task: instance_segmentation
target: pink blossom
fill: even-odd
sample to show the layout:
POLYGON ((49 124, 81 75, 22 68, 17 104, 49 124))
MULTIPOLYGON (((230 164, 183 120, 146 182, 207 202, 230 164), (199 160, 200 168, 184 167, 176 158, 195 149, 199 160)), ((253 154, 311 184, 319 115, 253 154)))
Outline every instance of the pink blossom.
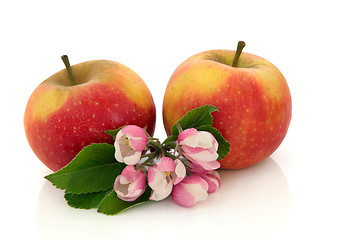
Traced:
POLYGON ((201 176, 208 184, 209 186, 208 193, 212 193, 216 191, 221 186, 220 177, 217 171, 212 171, 206 174, 201 176))
POLYGON ((134 165, 139 162, 142 152, 145 148, 148 141, 147 135, 143 129, 137 126, 133 125, 128 125, 120 130, 116 136, 114 145, 115 147, 115 157, 117 161, 122 162, 128 165, 134 165))
POLYGON ((169 196, 173 188, 173 185, 177 184, 182 181, 186 174, 186 169, 183 163, 178 159, 174 160, 168 157, 162 157, 159 162, 158 162, 152 167, 148 169, 148 182, 153 191, 149 199, 152 200, 159 201, 169 196))
POLYGON ((178 159, 174 160, 174 161, 176 165, 175 169, 172 173, 171 171, 171 178, 174 185, 178 184, 179 183, 185 178, 186 174, 186 169, 183 163, 178 159))
POLYGON ((132 165, 127 165, 123 170, 121 174, 116 179, 114 185, 114 190, 119 198, 125 201, 133 201, 135 200, 144 193, 146 187, 145 182, 146 182, 146 178, 144 173, 142 169, 135 170, 134 166, 132 165))
POLYGON ((172 197, 175 203, 185 207, 190 207, 195 206, 197 202, 202 201, 207 199, 208 195, 208 189, 209 187, 207 183, 204 179, 197 175, 190 175, 183 179, 179 184, 175 185, 171 194, 172 197))
POLYGON ((219 168, 220 167, 220 163, 218 161, 214 161, 212 162, 207 163, 201 162, 190 162, 189 165, 189 171, 194 174, 203 175, 208 173, 219 168))
POLYGON ((194 128, 190 128, 185 130, 179 134, 178 139, 178 143, 185 156, 195 165, 194 168, 199 167, 207 171, 211 171, 219 168, 220 164, 217 160, 218 156, 217 152, 218 148, 218 144, 214 136, 210 133, 206 131, 198 131, 194 128))

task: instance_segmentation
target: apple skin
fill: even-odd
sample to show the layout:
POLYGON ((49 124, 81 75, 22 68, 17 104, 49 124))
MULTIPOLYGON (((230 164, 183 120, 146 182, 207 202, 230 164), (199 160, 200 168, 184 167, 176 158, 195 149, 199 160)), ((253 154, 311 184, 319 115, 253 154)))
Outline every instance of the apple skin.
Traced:
POLYGON ((92 143, 113 143, 112 137, 106 134, 106 130, 116 129, 124 125, 134 124, 144 128, 152 136, 154 132, 156 117, 156 111, 152 96, 144 81, 133 71, 127 67, 117 62, 105 60, 94 60, 72 65, 72 72, 76 83, 72 84, 66 69, 56 73, 40 84, 31 95, 26 106, 24 117, 24 126, 27 139, 34 153, 51 171, 57 171, 69 163, 82 148, 92 143))
POLYGON ((238 169, 250 166, 270 156, 279 146, 285 137, 290 123, 292 110, 291 96, 286 80, 278 69, 268 61, 255 55, 243 52, 240 57, 237 67, 232 67, 235 51, 227 50, 211 50, 196 54, 183 62, 175 71, 168 82, 163 101, 163 121, 167 135, 171 135, 171 127, 189 110, 207 104, 215 105, 220 111, 213 113, 214 121, 213 126, 219 130, 226 140, 230 142, 230 152, 225 158, 219 161, 222 169, 238 169))

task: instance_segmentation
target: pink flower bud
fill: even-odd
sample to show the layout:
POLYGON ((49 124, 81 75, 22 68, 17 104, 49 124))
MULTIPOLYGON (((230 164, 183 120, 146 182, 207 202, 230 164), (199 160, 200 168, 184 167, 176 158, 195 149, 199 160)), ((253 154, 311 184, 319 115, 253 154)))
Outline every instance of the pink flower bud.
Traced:
POLYGON ((209 187, 207 183, 204 179, 199 176, 195 175, 192 175, 185 177, 179 184, 175 185, 171 194, 172 197, 175 203, 185 207, 190 207, 195 206, 197 202, 202 201, 207 199, 208 195, 208 187, 209 187))
POLYGON ((220 164, 214 163, 217 160, 218 156, 217 152, 218 148, 218 144, 214 136, 210 133, 206 131, 198 131, 194 128, 190 128, 185 130, 179 134, 178 139, 178 143, 183 153, 190 161, 195 162, 201 165, 206 169, 209 170, 209 169, 213 170, 216 164, 220 167, 220 164))
POLYGON ((152 167, 148 169, 148 181, 149 185, 153 190, 151 195, 149 199, 152 200, 159 201, 164 199, 169 196, 173 188, 173 185, 178 183, 182 181, 186 174, 186 169, 182 162, 178 159, 174 160, 168 157, 162 157, 159 162, 158 162, 152 167))
POLYGON ((145 148, 148 141, 147 135, 143 129, 137 126, 133 125, 128 125, 120 130, 116 136, 114 145, 115 147, 115 157, 117 161, 122 162, 128 165, 134 165, 139 162, 142 152, 145 148))
POLYGON ((219 168, 220 168, 220 164, 218 161, 208 162, 194 162, 196 161, 189 163, 189 170, 191 173, 201 175, 206 174, 210 172, 219 168))
POLYGON ((172 172, 171 173, 171 178, 174 185, 178 184, 179 183, 185 178, 186 174, 186 169, 183 163, 178 159, 177 159, 175 160, 174 161, 176 166, 174 171, 172 172))
POLYGON ((221 186, 220 177, 218 173, 219 172, 213 171, 205 175, 200 176, 207 182, 209 186, 208 193, 212 193, 216 191, 221 186))
POLYGON ((119 198, 125 201, 133 201, 135 200, 144 193, 146 187, 145 182, 146 182, 146 178, 144 173, 141 169, 137 170, 136 171, 133 165, 127 165, 123 170, 121 174, 116 179, 114 185, 114 190, 119 198))

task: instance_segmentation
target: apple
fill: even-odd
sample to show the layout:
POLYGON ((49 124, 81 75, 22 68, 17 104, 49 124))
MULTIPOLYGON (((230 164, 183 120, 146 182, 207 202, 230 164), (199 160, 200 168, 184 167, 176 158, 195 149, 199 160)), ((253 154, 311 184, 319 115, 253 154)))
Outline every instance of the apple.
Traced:
POLYGON ((246 43, 239 41, 237 52, 229 50, 212 50, 199 53, 192 56, 179 65, 169 80, 165 93, 163 103, 163 120, 166 132, 170 136, 172 125, 178 121, 187 111, 205 104, 210 104, 216 106, 220 112, 213 112, 214 122, 213 126, 219 130, 223 136, 231 145, 229 154, 223 159, 219 161, 223 169, 238 169, 250 166, 270 156, 279 146, 285 137, 290 123, 292 110, 291 96, 288 85, 283 75, 273 64, 261 57, 249 53, 241 52, 246 43))
POLYGON ((88 61, 71 66, 65 54, 62 58, 67 68, 56 73, 44 81, 34 90, 27 103, 24 116, 24 126, 27 139, 34 153, 49 169, 56 171, 68 164, 82 148, 92 143, 113 143, 112 137, 106 134, 106 130, 116 129, 126 124, 135 124, 145 129, 152 136, 154 132, 156 113, 152 95, 143 80, 133 71, 124 65, 113 61, 103 60, 88 61))

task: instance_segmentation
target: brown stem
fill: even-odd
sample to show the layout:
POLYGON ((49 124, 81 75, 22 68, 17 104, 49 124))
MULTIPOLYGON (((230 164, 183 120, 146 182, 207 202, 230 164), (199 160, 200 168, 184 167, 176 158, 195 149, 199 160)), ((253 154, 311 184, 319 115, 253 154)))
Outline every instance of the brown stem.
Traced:
POLYGON ((232 67, 238 67, 238 64, 239 58, 243 49, 245 46, 246 45, 244 41, 239 41, 237 47, 237 48, 234 59, 233 60, 232 67))
POLYGON ((64 63, 68 73, 70 79, 71 85, 76 85, 74 77, 72 73, 72 69, 67 55, 63 55, 62 57, 61 55, 61 58, 64 63))

